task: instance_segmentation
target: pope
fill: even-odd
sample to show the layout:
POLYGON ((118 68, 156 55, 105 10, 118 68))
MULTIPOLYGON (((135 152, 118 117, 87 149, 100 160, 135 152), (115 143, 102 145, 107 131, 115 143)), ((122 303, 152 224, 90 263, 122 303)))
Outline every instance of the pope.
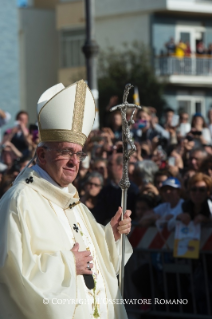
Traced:
MULTIPOLYGON (((77 175, 80 163, 86 156, 82 149, 85 142, 92 128, 95 117, 95 103, 91 92, 85 82, 81 80, 66 88, 61 84, 56 85, 43 93, 38 102, 37 108, 38 116, 39 137, 40 142, 35 153, 36 165, 23 170, 0 201, 0 319, 35 319, 39 318, 50 319, 71 319, 95 318, 126 319, 127 315, 123 304, 113 301, 122 298, 118 287, 117 276, 121 259, 120 252, 120 234, 129 234, 131 227, 130 211, 126 211, 124 219, 120 221, 122 211, 119 206, 116 214, 105 227, 97 223, 90 211, 80 201, 77 190, 72 184, 77 175)), ((125 235, 125 263, 132 254, 132 249, 125 235)))

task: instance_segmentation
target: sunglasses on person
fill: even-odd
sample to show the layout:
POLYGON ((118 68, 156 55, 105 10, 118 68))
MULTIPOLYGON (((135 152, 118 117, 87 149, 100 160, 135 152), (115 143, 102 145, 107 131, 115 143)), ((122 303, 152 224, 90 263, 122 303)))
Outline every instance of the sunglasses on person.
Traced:
POLYGON ((101 187, 101 184, 91 183, 93 182, 88 182, 87 184, 91 186, 100 187, 101 187))
POLYGON ((207 188, 205 187, 192 187, 191 190, 193 192, 198 192, 203 193, 207 191, 207 188))

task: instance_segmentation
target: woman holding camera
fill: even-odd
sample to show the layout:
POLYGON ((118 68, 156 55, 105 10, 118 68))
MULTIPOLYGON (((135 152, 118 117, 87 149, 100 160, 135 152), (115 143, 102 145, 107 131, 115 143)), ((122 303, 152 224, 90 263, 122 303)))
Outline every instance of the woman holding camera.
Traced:
POLYGON ((197 147, 201 146, 201 144, 206 145, 211 144, 211 137, 209 129, 208 130, 207 125, 201 113, 195 113, 192 118, 190 135, 193 136, 195 144, 196 148, 197 147))
POLYGON ((3 144, 8 141, 12 143, 22 154, 23 156, 27 156, 29 153, 29 145, 28 141, 29 131, 27 127, 28 123, 28 113, 24 111, 20 111, 16 116, 16 120, 15 125, 13 128, 7 130, 4 135, 3 144))
POLYGON ((131 130, 134 140, 140 142, 147 141, 147 140, 151 141, 156 137, 158 137, 158 139, 162 139, 169 140, 170 136, 169 132, 167 131, 157 123, 154 122, 154 117, 151 110, 151 107, 142 107, 142 110, 137 111, 137 119, 132 130, 131 130))
POLYGON ((185 201, 182 205, 183 212, 177 216, 177 220, 179 220, 187 225, 192 219, 195 224, 200 223, 206 223, 212 220, 212 203, 210 199, 211 192, 212 188, 212 181, 210 177, 202 173, 197 173, 191 177, 188 183, 189 196, 189 200, 185 201))

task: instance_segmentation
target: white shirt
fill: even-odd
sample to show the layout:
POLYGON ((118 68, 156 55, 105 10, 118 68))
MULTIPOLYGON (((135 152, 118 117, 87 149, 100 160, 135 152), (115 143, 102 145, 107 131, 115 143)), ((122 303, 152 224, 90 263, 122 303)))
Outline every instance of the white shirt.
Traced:
POLYGON ((182 199, 180 199, 178 203, 175 207, 171 208, 171 207, 170 203, 163 203, 159 205, 153 209, 154 213, 160 215, 161 217, 161 219, 165 219, 166 216, 170 214, 174 215, 173 216, 168 222, 167 228, 171 231, 175 226, 176 217, 181 213, 182 213, 182 203, 185 201, 182 199))
POLYGON ((210 129, 207 128, 203 128, 202 131, 202 135, 207 144, 211 144, 211 136, 210 129))

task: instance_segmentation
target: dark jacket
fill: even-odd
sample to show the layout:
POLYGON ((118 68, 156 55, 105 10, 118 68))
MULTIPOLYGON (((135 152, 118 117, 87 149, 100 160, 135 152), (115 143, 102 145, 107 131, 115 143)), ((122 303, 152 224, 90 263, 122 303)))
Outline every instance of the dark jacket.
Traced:
MULTIPOLYGON (((193 221, 194 217, 195 219, 194 208, 194 203, 190 200, 186 200, 188 201, 184 201, 182 205, 182 209, 184 213, 188 213, 193 221)), ((210 209, 207 201, 211 199, 206 199, 204 203, 202 205, 200 213, 198 215, 200 214, 205 216, 205 217, 209 218, 211 215, 210 209)))
MULTIPOLYGON (((121 200, 122 192, 120 187, 116 185, 111 181, 109 181, 108 185, 104 186, 98 196, 97 204, 92 211, 93 214, 97 221, 98 222, 104 225, 106 225, 115 214, 117 211, 119 206, 121 206, 121 200)), ((127 209, 131 210, 132 214, 131 218, 133 219, 134 215, 136 196, 138 194, 139 190, 137 186, 133 183, 131 181, 131 184, 128 190, 127 199, 127 209)))

